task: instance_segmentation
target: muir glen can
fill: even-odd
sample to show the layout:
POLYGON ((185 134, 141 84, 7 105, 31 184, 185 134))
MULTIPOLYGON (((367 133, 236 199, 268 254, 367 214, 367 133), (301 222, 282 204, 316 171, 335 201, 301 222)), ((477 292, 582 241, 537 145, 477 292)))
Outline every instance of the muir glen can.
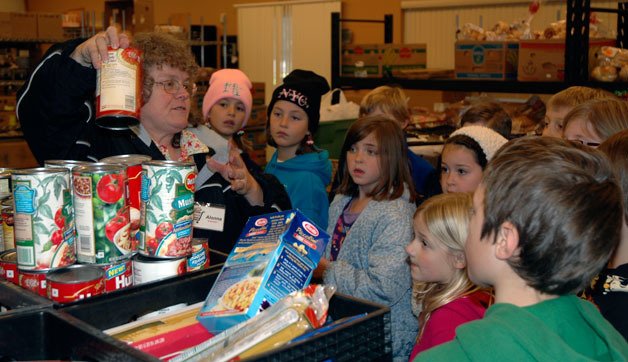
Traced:
POLYGON ((105 289, 104 284, 104 273, 102 269, 94 265, 85 265, 77 264, 64 268, 58 269, 49 273, 46 277, 47 298, 59 303, 68 303, 103 294, 105 289))
POLYGON ((129 208, 125 205, 126 182, 126 174, 124 165, 95 163, 90 165, 78 166, 73 169, 74 207, 77 235, 77 259, 83 263, 101 264, 110 263, 129 258, 134 249, 130 236, 129 208))
POLYGON ((162 258, 177 258, 191 254, 192 250, 192 224, 194 209, 194 201, 195 181, 197 174, 195 164, 191 162, 159 161, 149 161, 142 164, 142 187, 140 197, 141 206, 140 213, 140 237, 138 249, 139 253, 146 256, 162 258))
POLYGON ((13 196, 14 204, 14 233, 18 268, 22 270, 47 270, 66 266, 75 263, 75 236, 69 171, 62 168, 35 168, 31 169, 13 170, 12 175, 13 196))
MULTIPOLYGON (((103 163, 120 164, 126 165, 127 183, 127 188, 126 192, 127 200, 127 205, 129 205, 130 221, 130 233, 133 243, 135 244, 139 238, 140 212, 141 175, 142 167, 142 163, 152 160, 150 156, 138 154, 127 154, 125 155, 112 156, 99 160, 103 163)), ((132 249, 136 250, 137 248, 136 243, 132 249)))
POLYGON ((207 269, 210 265, 209 248, 207 239, 192 239, 192 252, 187 258, 187 272, 189 272, 207 269))
POLYGON ((17 268, 17 254, 15 250, 7 250, 7 251, 0 253, 0 278, 5 279, 10 282, 16 285, 19 285, 18 274, 19 272, 17 268))
POLYGON ((130 125, 134 125, 139 123, 141 103, 141 51, 131 47, 114 49, 109 46, 107 59, 97 71, 97 80, 95 104, 96 108, 96 124, 103 128, 116 129, 125 129, 130 125))
POLYGON ((133 264, 131 259, 127 259, 116 263, 98 265, 104 272, 105 293, 111 292, 129 287, 133 285, 133 264))

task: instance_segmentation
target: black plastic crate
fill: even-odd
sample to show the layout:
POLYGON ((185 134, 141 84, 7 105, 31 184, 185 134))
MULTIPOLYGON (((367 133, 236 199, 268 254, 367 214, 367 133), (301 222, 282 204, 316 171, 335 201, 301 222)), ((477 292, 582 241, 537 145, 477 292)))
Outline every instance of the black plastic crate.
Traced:
POLYGON ((17 313, 0 315, 0 360, 72 360, 95 361, 155 361, 156 359, 129 346, 70 316, 64 316, 49 308, 43 310, 33 311, 26 313, 17 313))
POLYGON ((42 297, 35 293, 20 287, 8 281, 0 281, 0 306, 2 309, 3 313, 27 309, 35 309, 52 305, 52 301, 42 297))

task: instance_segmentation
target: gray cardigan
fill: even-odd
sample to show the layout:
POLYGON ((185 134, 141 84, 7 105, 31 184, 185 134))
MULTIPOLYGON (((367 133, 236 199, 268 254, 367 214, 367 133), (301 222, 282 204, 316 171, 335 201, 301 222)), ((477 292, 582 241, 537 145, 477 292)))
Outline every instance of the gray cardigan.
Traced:
MULTIPOLYGON (((411 307, 412 285, 409 265, 406 261, 405 247, 412 239, 413 231, 412 226, 415 205, 409 202, 407 192, 399 199, 387 201, 377 201, 371 200, 353 224, 340 249, 336 261, 331 262, 324 275, 324 283, 336 286, 339 292, 389 306, 391 310, 391 323, 394 359, 407 361, 418 333, 418 319, 413 315, 411 307)), ((329 210, 328 234, 332 235, 338 219, 351 197, 339 194, 334 198, 329 210)), ((330 257, 331 241, 326 249, 326 258, 330 257)))

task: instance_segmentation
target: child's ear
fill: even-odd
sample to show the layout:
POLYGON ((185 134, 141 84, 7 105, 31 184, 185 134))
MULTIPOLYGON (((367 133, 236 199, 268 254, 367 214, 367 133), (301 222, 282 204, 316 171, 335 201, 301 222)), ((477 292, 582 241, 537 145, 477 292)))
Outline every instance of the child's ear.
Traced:
POLYGON ((410 119, 404 119, 401 124, 402 131, 403 130, 405 130, 408 126, 410 122, 410 119))
POLYGON ((495 245, 495 255, 497 259, 502 260, 506 260, 518 254, 519 242, 519 236, 518 231, 514 224, 506 220, 500 227, 498 233, 497 239, 495 245))
POLYGON ((464 252, 458 251, 453 253, 452 258, 453 256, 453 264, 454 268, 459 269, 464 269, 466 266, 466 260, 464 252))

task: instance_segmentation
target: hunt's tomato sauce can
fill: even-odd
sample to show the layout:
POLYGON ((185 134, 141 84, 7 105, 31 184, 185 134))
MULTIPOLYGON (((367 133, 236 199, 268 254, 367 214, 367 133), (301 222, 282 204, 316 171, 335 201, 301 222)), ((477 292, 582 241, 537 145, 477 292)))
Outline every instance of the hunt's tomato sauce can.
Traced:
POLYGON ((5 279, 10 282, 16 285, 20 284, 19 283, 18 279, 17 258, 17 254, 15 250, 8 250, 0 254, 0 278, 5 279))
MULTIPOLYGON (((105 163, 122 164, 126 166, 127 182, 127 204, 129 205, 130 221, 130 235, 135 244, 139 238, 140 212, 141 175, 142 167, 142 163, 152 160, 150 156, 137 154, 128 154, 124 155, 113 156, 101 159, 100 162, 105 163)), ((134 250, 138 247, 135 245, 134 250)))
POLYGON ((23 288, 34 292, 40 295, 40 296, 47 297, 47 285, 46 276, 48 272, 47 270, 20 270, 18 277, 18 285, 23 288))
POLYGON ((105 290, 104 279, 104 273, 102 269, 94 265, 82 265, 78 264, 50 272, 46 277, 47 298, 59 303, 68 303, 103 294, 105 290))
POLYGON ((14 233, 18 268, 22 270, 47 270, 72 265, 75 261, 75 234, 69 170, 62 168, 35 168, 31 169, 13 170, 12 175, 13 196, 14 204, 14 233))
POLYGON ((102 127, 112 129, 125 129, 130 125, 134 125, 139 123, 141 103, 141 51, 131 47, 125 49, 108 47, 108 58, 97 72, 96 98, 95 102, 96 110, 96 124, 102 127))
POLYGON ((133 285, 133 264, 130 258, 116 263, 99 265, 104 272, 105 292, 111 292, 129 287, 133 285))
POLYGON ((139 253, 148 256, 162 258, 178 258, 192 254, 192 225, 194 209, 194 195, 197 172, 194 162, 158 161, 149 161, 142 164, 142 185, 140 197, 141 204, 140 215, 140 228, 139 253))
POLYGON ((207 239, 193 239, 192 244, 192 253, 187 258, 187 271, 189 272, 207 269, 210 265, 209 248, 207 239))
POLYGON ((78 239, 77 246, 77 257, 80 262, 85 263, 100 264, 113 263, 130 257, 133 250, 133 246, 130 236, 129 208, 125 205, 126 177, 125 167, 121 165, 94 163, 94 164, 76 167, 73 170, 74 206, 78 239))

